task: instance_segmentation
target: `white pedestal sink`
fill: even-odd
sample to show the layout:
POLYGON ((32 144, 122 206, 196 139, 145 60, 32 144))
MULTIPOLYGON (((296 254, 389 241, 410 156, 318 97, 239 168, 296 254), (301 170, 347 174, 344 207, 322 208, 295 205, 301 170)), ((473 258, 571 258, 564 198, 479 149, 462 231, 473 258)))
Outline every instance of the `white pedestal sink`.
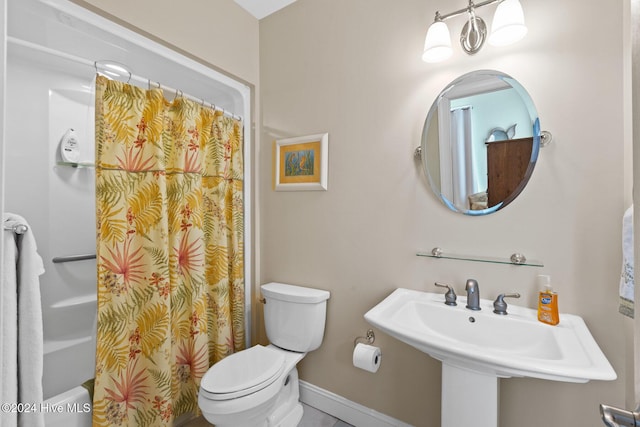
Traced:
POLYGON ((479 427, 498 427, 498 378, 517 377, 530 377, 550 380, 581 383, 593 380, 615 380, 616 374, 580 317, 568 314, 560 314, 560 325, 552 326, 538 322, 536 310, 509 304, 508 315, 493 314, 493 301, 481 300, 481 311, 472 311, 465 308, 466 298, 458 298, 458 306, 444 305, 444 295, 399 288, 365 314, 365 319, 371 324, 394 337, 426 353, 442 362, 442 414, 441 427, 457 427, 468 425, 479 427))
POLYGON ((498 376, 468 370, 442 363, 442 380, 441 427, 452 426, 498 427, 498 376))

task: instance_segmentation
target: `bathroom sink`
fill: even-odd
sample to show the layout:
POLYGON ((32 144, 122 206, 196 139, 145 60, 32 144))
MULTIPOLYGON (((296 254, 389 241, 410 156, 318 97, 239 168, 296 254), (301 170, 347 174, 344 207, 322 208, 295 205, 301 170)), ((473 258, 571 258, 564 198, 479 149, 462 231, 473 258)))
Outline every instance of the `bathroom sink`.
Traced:
POLYGON ((592 380, 616 380, 616 373, 595 341, 581 317, 568 314, 561 314, 559 326, 551 326, 537 321, 537 311, 509 303, 508 315, 493 314, 493 301, 481 300, 481 311, 472 311, 465 308, 466 299, 459 296, 457 306, 444 305, 444 295, 399 288, 365 314, 365 318, 368 322, 397 339, 410 345, 451 366, 501 378, 510 377, 529 377, 568 382, 582 383, 592 380))

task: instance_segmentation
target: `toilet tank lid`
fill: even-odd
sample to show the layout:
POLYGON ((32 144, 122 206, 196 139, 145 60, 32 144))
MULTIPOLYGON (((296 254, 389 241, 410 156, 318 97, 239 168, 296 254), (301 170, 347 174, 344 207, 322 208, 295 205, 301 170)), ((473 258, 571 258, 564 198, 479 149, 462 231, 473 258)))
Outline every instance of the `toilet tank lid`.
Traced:
POLYGON ((261 286, 262 293, 265 298, 269 298, 284 301, 302 303, 317 303, 325 301, 330 297, 329 291, 286 284, 273 282, 261 286))

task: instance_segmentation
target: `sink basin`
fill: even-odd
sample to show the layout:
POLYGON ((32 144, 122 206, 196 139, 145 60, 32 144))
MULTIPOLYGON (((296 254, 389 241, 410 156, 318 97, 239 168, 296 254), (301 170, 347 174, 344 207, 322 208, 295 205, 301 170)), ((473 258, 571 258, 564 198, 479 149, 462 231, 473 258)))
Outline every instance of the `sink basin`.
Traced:
POLYGON ((493 301, 481 300, 481 311, 472 311, 465 308, 466 298, 458 297, 458 306, 448 306, 444 304, 444 295, 399 288, 365 314, 365 318, 368 322, 397 339, 410 345, 449 365, 499 377, 529 377, 568 382, 586 382, 590 380, 616 380, 615 372, 595 341, 581 317, 568 314, 560 314, 560 324, 555 327, 537 321, 537 311, 512 304, 508 308, 508 315, 493 314, 493 301))

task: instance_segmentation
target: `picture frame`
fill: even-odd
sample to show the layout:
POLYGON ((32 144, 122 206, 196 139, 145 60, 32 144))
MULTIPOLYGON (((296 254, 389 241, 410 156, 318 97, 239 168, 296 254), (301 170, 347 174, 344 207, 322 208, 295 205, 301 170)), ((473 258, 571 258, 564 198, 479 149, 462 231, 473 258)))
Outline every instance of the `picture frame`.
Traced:
POLYGON ((277 140, 274 143, 273 163, 274 183, 274 191, 326 191, 328 182, 328 133, 311 135, 277 140))

